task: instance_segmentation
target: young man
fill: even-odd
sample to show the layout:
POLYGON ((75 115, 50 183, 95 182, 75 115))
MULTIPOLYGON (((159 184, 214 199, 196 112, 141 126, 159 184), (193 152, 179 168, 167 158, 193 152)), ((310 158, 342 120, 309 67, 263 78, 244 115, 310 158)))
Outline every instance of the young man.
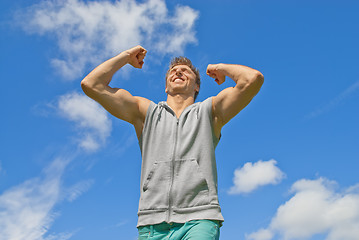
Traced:
POLYGON ((96 68, 82 80, 81 85, 87 95, 98 102, 113 115, 134 125, 141 149, 142 159, 141 182, 141 194, 139 204, 138 219, 139 239, 193 239, 200 240, 219 239, 219 228, 223 219, 218 201, 217 186, 217 172, 214 150, 220 139, 221 128, 245 107, 258 92, 263 82, 263 75, 258 71, 242 65, 222 64, 210 64, 207 68, 207 74, 219 84, 223 84, 227 75, 235 82, 235 86, 223 90, 216 96, 208 98, 202 102, 194 103, 200 88, 200 76, 197 70, 187 58, 182 57, 173 59, 166 75, 166 85, 167 101, 156 104, 145 98, 133 96, 124 89, 108 87, 113 75, 126 64, 130 64, 136 68, 142 68, 146 50, 140 46, 136 46, 104 62, 96 68))

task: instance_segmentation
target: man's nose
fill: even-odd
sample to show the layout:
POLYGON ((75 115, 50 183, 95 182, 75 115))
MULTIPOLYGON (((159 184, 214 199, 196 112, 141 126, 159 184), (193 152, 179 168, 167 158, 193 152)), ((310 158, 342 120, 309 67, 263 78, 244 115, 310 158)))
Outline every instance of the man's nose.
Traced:
POLYGON ((182 75, 182 71, 179 69, 177 69, 175 73, 177 74, 175 75, 182 75))

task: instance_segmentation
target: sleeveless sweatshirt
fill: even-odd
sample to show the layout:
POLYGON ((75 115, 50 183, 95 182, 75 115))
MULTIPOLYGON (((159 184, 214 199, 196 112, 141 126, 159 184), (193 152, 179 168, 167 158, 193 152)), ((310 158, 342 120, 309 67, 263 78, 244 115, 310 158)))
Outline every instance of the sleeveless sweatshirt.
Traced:
POLYGON ((214 134, 212 122, 212 97, 204 101, 195 103, 187 107, 178 118, 166 102, 155 103, 151 102, 147 112, 142 134, 139 140, 142 158, 142 165, 140 187, 141 185, 137 227, 156 224, 163 222, 172 223, 170 222, 183 223, 191 220, 208 219, 223 221, 217 193, 217 172, 215 156, 215 149, 219 140, 214 134))

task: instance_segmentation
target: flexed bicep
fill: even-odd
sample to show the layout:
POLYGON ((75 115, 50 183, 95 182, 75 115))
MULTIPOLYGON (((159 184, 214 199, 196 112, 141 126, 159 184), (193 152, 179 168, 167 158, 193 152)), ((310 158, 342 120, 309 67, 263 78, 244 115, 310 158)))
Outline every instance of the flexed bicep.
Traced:
MULTIPOLYGON (((254 69, 244 66, 240 65, 228 64, 216 64, 215 67, 218 76, 227 76, 231 78, 236 84, 234 87, 230 87, 225 89, 220 92, 217 96, 213 97, 213 116, 215 120, 215 128, 219 129, 240 112, 244 108, 245 108, 257 93, 260 89, 263 82, 263 75, 258 71, 254 69)), ((208 68, 214 68, 210 64, 208 68)))
POLYGON ((143 101, 149 101, 148 99, 136 97, 126 90, 118 88, 109 88, 99 93, 97 100, 109 113, 118 118, 125 121, 133 124, 136 120, 136 118, 141 118, 141 105, 143 101))

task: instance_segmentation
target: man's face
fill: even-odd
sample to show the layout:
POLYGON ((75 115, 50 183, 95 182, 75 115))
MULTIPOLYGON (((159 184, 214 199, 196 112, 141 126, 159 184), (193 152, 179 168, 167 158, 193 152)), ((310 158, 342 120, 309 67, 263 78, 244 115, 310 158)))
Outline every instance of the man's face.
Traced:
POLYGON ((197 83, 196 82, 196 76, 189 66, 185 65, 176 65, 169 70, 168 75, 166 81, 166 90, 165 90, 167 94, 174 94, 178 93, 185 94, 194 95, 195 91, 199 91, 199 87, 197 83))

